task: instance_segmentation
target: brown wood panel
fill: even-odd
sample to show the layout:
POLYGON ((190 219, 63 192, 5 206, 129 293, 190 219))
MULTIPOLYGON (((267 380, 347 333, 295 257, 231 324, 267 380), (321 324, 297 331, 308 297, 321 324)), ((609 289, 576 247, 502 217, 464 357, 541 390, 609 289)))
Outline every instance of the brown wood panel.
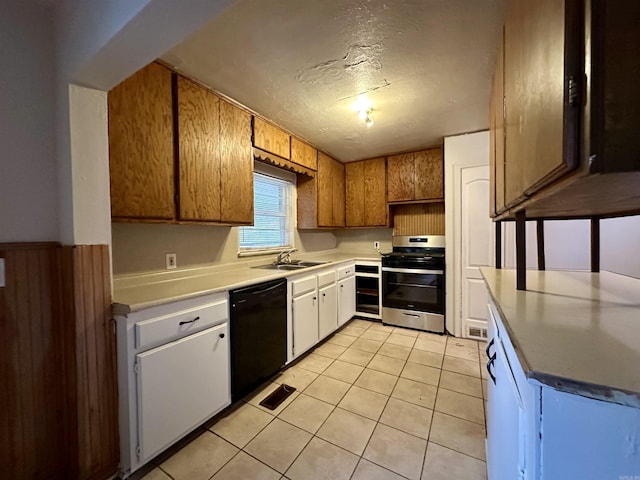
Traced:
POLYGON ((183 77, 177 77, 178 136, 179 150, 179 220, 219 221, 221 217, 220 202, 220 101, 217 96, 183 77))
POLYGON ((70 457, 70 463, 75 478, 90 479, 106 478, 114 474, 117 469, 119 458, 115 332, 112 321, 109 258, 108 245, 85 245, 83 246, 63 247, 62 258, 63 269, 62 273, 64 314, 68 321, 66 327, 66 349, 69 392, 68 396, 71 412, 70 429, 70 442, 76 446, 70 457))
POLYGON ((420 151, 414 153, 414 167, 415 175, 414 200, 435 200, 444 199, 444 183, 443 160, 442 148, 437 148, 420 151))
POLYGON ((392 207, 394 230, 394 235, 445 235, 445 215, 444 202, 436 202, 438 203, 418 204, 396 205, 392 207))
POLYGON ((174 165, 171 72, 166 68, 153 62, 111 90, 108 95, 111 203, 112 217, 171 219, 175 218, 174 185, 174 165))
POLYGON ((564 0, 542 0, 534 2, 523 0, 508 1, 505 25, 505 68, 504 85, 506 101, 506 203, 514 203, 525 193, 529 194, 569 169, 564 153, 564 122, 565 60, 564 51, 565 39, 564 0))
POLYGON ((345 225, 348 227, 359 227, 365 225, 365 162, 360 161, 358 162, 352 162, 345 164, 345 192, 346 190, 345 203, 346 214, 345 217, 345 225))
POLYGON ((494 107, 495 111, 495 119, 494 128, 495 132, 494 145, 495 167, 495 186, 495 199, 494 204, 496 213, 500 213, 504 211, 505 207, 505 140, 504 117, 504 59, 503 32, 499 49, 494 80, 495 103, 494 107))
POLYGON ((410 201, 414 199, 414 157, 412 152, 408 154, 396 155, 387 158, 387 196, 388 202, 406 201, 410 201))
POLYGON ((221 221, 230 223, 252 225, 254 221, 253 173, 253 159, 251 141, 251 115, 226 101, 220 100, 220 111, 221 181, 221 221))
POLYGON ((345 227, 345 168, 343 164, 335 160, 332 162, 332 175, 333 179, 332 186, 333 212, 333 226, 338 227, 345 227))
POLYGON ((364 225, 369 226, 387 226, 387 220, 386 183, 386 162, 384 157, 364 160, 364 194, 365 210, 364 225))
POLYGON ((297 229, 310 229, 317 228, 318 224, 318 177, 310 177, 306 175, 298 174, 297 179, 296 191, 297 195, 297 229))
POLYGON ((258 117, 253 117, 253 143, 255 147, 280 156, 286 159, 290 159, 290 136, 285 132, 274 125, 258 117))
POLYGON ((58 310, 56 277, 58 270, 58 246, 54 244, 0 244, 0 257, 5 259, 6 286, 0 289, 0 373, 3 383, 0 395, 0 469, 2 478, 69 478, 66 461, 67 453, 64 389, 63 337, 58 310))
POLYGON ((292 136, 291 139, 291 161, 315 171, 317 168, 317 150, 313 147, 292 136))
POLYGON ((333 209, 333 167, 334 159, 319 151, 318 155, 317 188, 317 226, 322 227, 330 227, 334 226, 333 217, 334 212, 333 209))

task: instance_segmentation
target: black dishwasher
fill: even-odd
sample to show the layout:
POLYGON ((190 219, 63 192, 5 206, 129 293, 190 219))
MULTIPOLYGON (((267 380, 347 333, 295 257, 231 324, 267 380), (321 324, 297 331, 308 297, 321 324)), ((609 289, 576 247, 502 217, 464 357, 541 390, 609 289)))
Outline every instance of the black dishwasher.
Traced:
POLYGON ((230 291, 231 310, 230 314, 231 390, 232 402, 240 399, 278 371, 286 362, 287 328, 287 287, 286 279, 280 279, 230 291))

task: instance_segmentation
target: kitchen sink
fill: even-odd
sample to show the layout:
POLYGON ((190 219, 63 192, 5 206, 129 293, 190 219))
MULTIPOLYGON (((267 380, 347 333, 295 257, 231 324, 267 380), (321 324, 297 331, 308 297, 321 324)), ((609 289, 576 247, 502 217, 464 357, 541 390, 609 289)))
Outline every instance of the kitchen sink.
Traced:
POLYGON ((309 261, 293 260, 289 263, 274 264, 274 263, 252 267, 252 268, 267 269, 279 270, 292 271, 299 270, 328 263, 329 262, 323 261, 309 261))

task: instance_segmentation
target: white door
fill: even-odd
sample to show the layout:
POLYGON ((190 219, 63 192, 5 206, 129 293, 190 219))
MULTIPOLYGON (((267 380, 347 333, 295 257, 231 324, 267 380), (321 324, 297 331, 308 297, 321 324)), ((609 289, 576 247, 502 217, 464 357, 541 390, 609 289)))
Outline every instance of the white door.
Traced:
POLYGON ((144 462, 174 442, 219 411, 230 403, 229 350, 229 340, 227 323, 220 325, 136 355, 137 371, 138 417, 139 444, 141 451, 140 461, 144 462))
POLYGON ((486 331, 486 315, 487 293, 480 275, 479 266, 493 264, 494 228, 489 216, 489 133, 486 131, 444 138, 445 176, 445 224, 446 246, 446 329, 456 336, 478 338, 486 331))
POLYGON ((319 289, 319 338, 322 339, 336 330, 338 325, 337 314, 337 287, 335 283, 319 289))
POLYGON ((303 353, 318 342, 319 337, 318 322, 318 306, 317 289, 310 292, 294 298, 292 302, 293 316, 293 356, 296 357, 303 353))
POLYGON ((355 315, 355 298, 356 294, 355 285, 355 276, 351 276, 338 282, 339 288, 339 301, 338 306, 339 310, 338 319, 339 326, 343 325, 355 315))
POLYGON ((472 167, 463 167, 460 172, 460 197, 461 201, 460 228, 461 241, 460 245, 460 269, 462 336, 481 337, 481 329, 486 329, 486 306, 488 302, 488 295, 485 284, 480 271, 480 266, 493 265, 494 226, 488 214, 489 196, 489 166, 474 166, 472 167))

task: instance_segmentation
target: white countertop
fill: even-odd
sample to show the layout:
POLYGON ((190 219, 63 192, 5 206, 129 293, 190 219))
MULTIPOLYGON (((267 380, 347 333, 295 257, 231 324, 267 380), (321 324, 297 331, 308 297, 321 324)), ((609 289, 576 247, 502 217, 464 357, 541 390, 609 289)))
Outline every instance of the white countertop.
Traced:
MULTIPOLYGON (((324 252, 304 254, 304 260, 314 260, 328 262, 322 265, 311 267, 298 271, 287 271, 252 268, 246 263, 228 264, 216 266, 143 274, 118 276, 114 277, 113 299, 113 311, 115 315, 125 315, 131 312, 181 300, 229 290, 280 278, 307 274, 340 263, 351 261, 380 261, 380 256, 375 253, 347 253, 333 251, 329 253, 324 252)), ((266 259, 262 263, 253 259, 252 264, 270 263, 266 259)))
POLYGON ((563 271, 527 271, 527 291, 516 290, 516 270, 482 267, 482 272, 527 377, 557 389, 588 397, 640 408, 640 280, 607 272, 598 273, 563 271))

